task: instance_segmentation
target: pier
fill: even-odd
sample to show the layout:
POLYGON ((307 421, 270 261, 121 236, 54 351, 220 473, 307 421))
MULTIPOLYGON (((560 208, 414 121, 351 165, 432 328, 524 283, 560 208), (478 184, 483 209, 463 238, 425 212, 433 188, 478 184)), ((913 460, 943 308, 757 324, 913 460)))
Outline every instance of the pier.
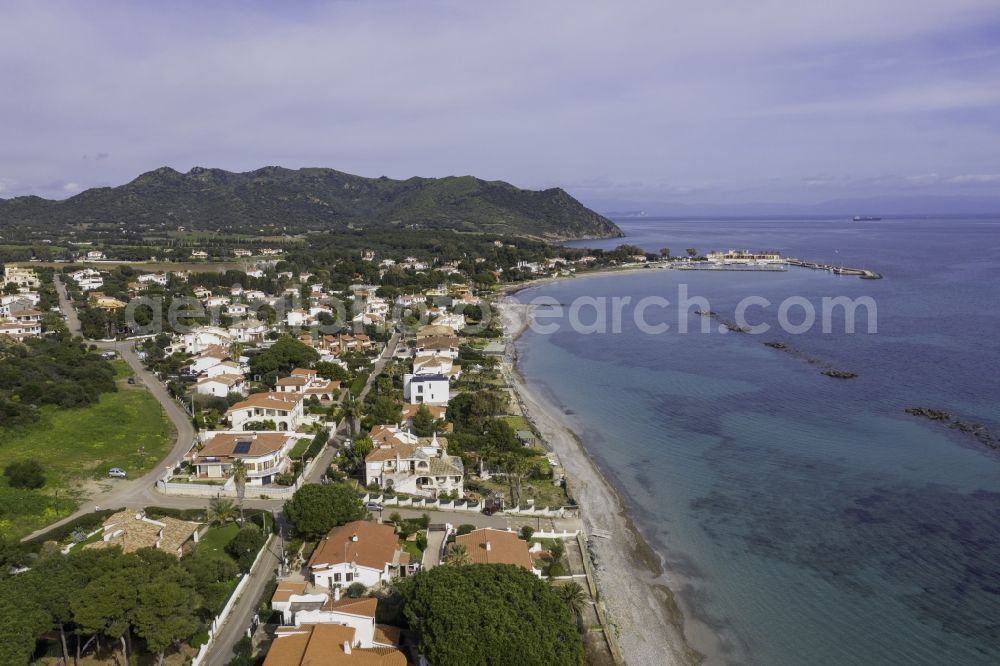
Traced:
POLYGON ((818 270, 824 270, 839 275, 843 275, 856 276, 862 279, 880 279, 883 277, 880 273, 866 269, 854 268, 801 260, 802 259, 790 258, 786 260, 789 265, 818 270))
POLYGON ((762 263, 758 264, 742 263, 691 262, 674 267, 678 270, 715 271, 761 272, 759 271, 772 272, 780 272, 788 270, 783 263, 762 263))

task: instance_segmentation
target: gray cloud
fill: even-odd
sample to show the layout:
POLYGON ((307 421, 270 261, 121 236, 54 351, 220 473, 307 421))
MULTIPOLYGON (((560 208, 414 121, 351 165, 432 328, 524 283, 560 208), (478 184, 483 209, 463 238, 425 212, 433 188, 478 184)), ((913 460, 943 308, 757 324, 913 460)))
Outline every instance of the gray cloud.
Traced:
POLYGON ((72 194, 66 184, 123 183, 139 173, 165 164, 184 170, 197 165, 243 170, 270 164, 331 167, 372 176, 473 174, 532 187, 562 186, 583 197, 683 201, 745 198, 808 201, 820 196, 913 189, 971 193, 995 183, 967 176, 1000 174, 1000 54, 982 28, 1000 24, 1000 9, 993 0, 846 0, 838 3, 767 1, 753 3, 571 2, 465 3, 457 0, 426 3, 378 2, 295 5, 132 4, 12 3, 0 25, 0 80, 4 126, 0 170, 9 179, 4 193, 72 194), (911 179, 923 174, 950 174, 920 183, 911 179))

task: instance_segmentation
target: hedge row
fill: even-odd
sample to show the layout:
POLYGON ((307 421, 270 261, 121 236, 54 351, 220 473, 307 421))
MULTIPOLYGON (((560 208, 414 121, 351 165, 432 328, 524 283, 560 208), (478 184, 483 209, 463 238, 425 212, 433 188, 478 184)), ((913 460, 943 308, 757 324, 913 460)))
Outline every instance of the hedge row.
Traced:
POLYGON ((77 518, 57 527, 53 528, 42 534, 25 541, 26 544, 40 545, 48 541, 62 542, 74 532, 79 530, 89 533, 102 525, 106 518, 124 509, 122 507, 117 509, 105 509, 82 515, 77 518))

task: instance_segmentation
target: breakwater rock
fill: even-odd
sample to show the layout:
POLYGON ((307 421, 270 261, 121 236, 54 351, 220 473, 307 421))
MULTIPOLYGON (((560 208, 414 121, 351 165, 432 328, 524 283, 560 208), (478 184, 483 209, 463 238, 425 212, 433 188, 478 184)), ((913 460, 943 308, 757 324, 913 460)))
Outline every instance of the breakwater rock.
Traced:
POLYGON ((812 365, 818 365, 822 367, 821 373, 826 376, 839 379, 852 379, 858 377, 857 373, 836 368, 830 363, 818 358, 812 356, 795 348, 791 345, 785 342, 779 341, 768 341, 763 343, 769 347, 789 354, 803 361, 812 365))
POLYGON ((831 377, 841 379, 852 379, 857 377, 858 375, 852 372, 836 369, 830 369, 824 370, 822 374, 831 377))
POLYGON ((994 433, 984 425, 957 417, 943 410, 924 407, 912 407, 905 409, 906 413, 933 421, 939 422, 951 429, 971 435, 982 444, 992 449, 1000 449, 1000 436, 994 433))

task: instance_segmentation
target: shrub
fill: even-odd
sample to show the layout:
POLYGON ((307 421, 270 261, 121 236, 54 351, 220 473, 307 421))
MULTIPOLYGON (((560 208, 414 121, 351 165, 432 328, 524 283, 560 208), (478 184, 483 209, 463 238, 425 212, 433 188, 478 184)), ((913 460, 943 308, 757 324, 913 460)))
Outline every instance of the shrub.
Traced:
POLYGON ((359 582, 355 582, 348 586, 346 591, 346 595, 351 598, 358 598, 364 596, 367 591, 366 587, 363 583, 359 582))
POLYGON ((285 513, 298 535, 308 538, 321 538, 332 528, 354 520, 359 520, 365 517, 366 513, 360 499, 352 487, 345 484, 307 484, 298 489, 290 500, 285 503, 285 513))
POLYGON ((41 466, 36 460, 28 459, 29 460, 16 461, 9 464, 5 468, 4 473, 8 480, 8 484, 12 487, 24 489, 34 489, 41 488, 45 483, 45 477, 41 466))
POLYGON ((461 524, 457 529, 457 534, 462 535, 469 534, 477 528, 471 524, 461 524))
POLYGON ((526 540, 530 540, 531 536, 534 534, 534 530, 531 526, 525 525, 520 529, 519 534, 521 539, 526 540))
POLYGON ((249 571, 261 547, 265 541, 263 533, 258 526, 251 524, 245 524, 226 547, 226 552, 235 559, 243 571, 249 571))
POLYGON ((169 517, 181 520, 193 522, 205 522, 206 518, 206 509, 198 508, 182 509, 178 508, 153 506, 145 508, 145 513, 148 518, 155 520, 165 517, 169 517))
POLYGON ((558 577, 566 575, 565 568, 560 560, 556 560, 551 563, 548 568, 547 575, 551 578, 558 577))

